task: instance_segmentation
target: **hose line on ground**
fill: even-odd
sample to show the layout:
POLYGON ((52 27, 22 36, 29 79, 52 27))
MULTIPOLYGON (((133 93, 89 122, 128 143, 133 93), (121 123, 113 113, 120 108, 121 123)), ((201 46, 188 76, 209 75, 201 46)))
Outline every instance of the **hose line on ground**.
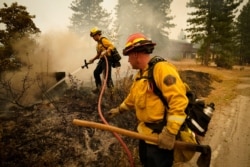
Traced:
MULTIPOLYGON (((102 113, 101 106, 102 99, 104 91, 106 87, 108 72, 109 68, 108 61, 106 56, 104 56, 106 64, 106 74, 104 75, 105 77, 104 76, 104 81, 102 85, 101 91, 98 99, 98 112, 100 117, 104 124, 109 125, 105 118, 104 117, 102 113)), ((122 139, 117 133, 113 132, 112 132, 113 134, 122 146, 127 154, 130 162, 130 166, 133 167, 134 167, 134 161, 131 153, 124 141, 122 139)))

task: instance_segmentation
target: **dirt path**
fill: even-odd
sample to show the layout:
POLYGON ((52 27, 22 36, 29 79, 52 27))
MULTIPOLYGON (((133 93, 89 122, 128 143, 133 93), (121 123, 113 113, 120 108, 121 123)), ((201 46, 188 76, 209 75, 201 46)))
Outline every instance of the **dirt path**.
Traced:
POLYGON ((250 110, 249 112, 250 104, 250 77, 243 77, 245 78, 240 78, 241 82, 237 87, 236 90, 238 94, 237 98, 234 99, 230 105, 224 108, 216 115, 214 115, 213 130, 209 133, 210 137, 206 139, 211 146, 213 150, 212 160, 211 167, 218 167, 222 166, 231 167, 250 167, 250 142, 249 138, 250 134, 250 110))
MULTIPOLYGON (((228 106, 220 108, 218 105, 214 114, 213 118, 210 123, 210 128, 203 142, 205 144, 209 144, 212 149, 212 155, 210 167, 250 167, 250 139, 249 141, 250 133, 250 80, 250 76, 240 78, 240 84, 236 87, 236 91, 238 95, 228 106)), ((184 165, 186 167, 196 167, 196 161, 199 154, 191 160, 192 161, 184 165)))

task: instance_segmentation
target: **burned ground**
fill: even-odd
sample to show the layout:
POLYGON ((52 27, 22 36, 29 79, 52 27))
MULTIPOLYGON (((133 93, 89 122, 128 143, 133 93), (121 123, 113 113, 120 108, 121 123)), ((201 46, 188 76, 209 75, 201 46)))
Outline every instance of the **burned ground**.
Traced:
MULTIPOLYGON (((20 109, 14 106, 0 113, 1 124, 0 125, 0 157, 1 161, 0 166, 17 167, 29 167, 33 166, 40 167, 70 166, 85 167, 105 167, 130 166, 128 159, 126 154, 121 146, 111 133, 95 129, 76 126, 72 124, 73 119, 80 119, 98 122, 102 122, 98 113, 98 97, 90 92, 89 88, 83 88, 79 90, 74 90, 68 89, 55 98, 56 94, 51 94, 47 97, 54 97, 34 105, 28 110, 20 109)), ((105 94, 102 100, 101 109, 109 124, 130 130, 135 130, 136 122, 133 112, 126 113, 109 120, 105 114, 109 109, 118 105, 126 95, 127 89, 122 92, 120 88, 116 93, 112 100, 109 95, 105 94)), ((180 71, 182 79, 189 84, 190 88, 196 92, 198 96, 204 97, 208 96, 212 89, 211 85, 213 78, 207 73, 192 71, 180 71)), ((138 159, 137 148, 137 140, 122 136, 122 138, 125 142, 130 150, 134 158, 135 166, 141 166, 138 159)))

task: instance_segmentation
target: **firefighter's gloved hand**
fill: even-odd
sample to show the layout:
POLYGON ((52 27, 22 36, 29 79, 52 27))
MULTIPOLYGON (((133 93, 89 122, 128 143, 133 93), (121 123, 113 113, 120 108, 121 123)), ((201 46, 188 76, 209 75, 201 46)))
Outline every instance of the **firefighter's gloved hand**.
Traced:
POLYGON ((172 134, 168 131, 166 127, 164 127, 162 131, 159 135, 158 143, 158 147, 164 149, 172 150, 174 147, 175 142, 176 138, 176 135, 172 134))
POLYGON ((105 49, 102 53, 101 51, 100 58, 101 58, 107 55, 107 51, 105 49))
POLYGON ((117 115, 121 113, 120 112, 119 106, 115 108, 112 108, 109 112, 108 110, 108 114, 109 118, 112 118, 117 115))

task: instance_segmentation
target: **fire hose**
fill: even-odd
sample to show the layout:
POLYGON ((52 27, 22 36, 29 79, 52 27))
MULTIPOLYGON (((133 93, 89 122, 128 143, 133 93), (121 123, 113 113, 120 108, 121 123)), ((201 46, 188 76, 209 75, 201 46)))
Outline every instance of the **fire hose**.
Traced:
MULTIPOLYGON (((72 124, 88 127, 95 128, 112 132, 113 134, 117 139, 123 147, 127 154, 128 155, 131 167, 134 167, 134 162, 130 151, 125 143, 118 134, 128 136, 132 138, 150 141, 156 143, 158 143, 158 138, 156 138, 148 136, 124 129, 112 126, 108 124, 103 115, 101 109, 101 102, 105 87, 106 87, 107 77, 109 75, 104 75, 106 76, 105 77, 103 85, 99 96, 98 103, 98 112, 100 117, 104 124, 97 123, 88 121, 74 119, 72 124)), ((180 141, 176 141, 174 147, 180 149, 192 151, 196 152, 200 152, 201 154, 198 158, 197 163, 198 167, 208 167, 210 166, 211 156, 211 149, 209 145, 204 145, 189 143, 184 142, 180 141)), ((107 74, 108 70, 108 62, 106 57, 104 56, 107 65, 106 66, 106 74, 107 74)), ((85 66, 82 66, 88 68, 88 64, 85 60, 85 66)))
MULTIPOLYGON (((102 87, 99 97, 98 102, 98 112, 100 117, 104 124, 109 125, 105 118, 104 117, 102 113, 101 107, 102 97, 104 92, 105 86, 106 88, 107 77, 108 75, 105 75, 104 81, 102 87)), ((130 166, 133 167, 134 167, 134 161, 132 155, 127 146, 120 136, 117 133, 113 132, 113 134, 117 139, 124 149, 126 153, 128 156, 130 162, 130 166)), ((84 69, 86 67, 88 70, 88 65, 92 63, 87 62, 85 58, 84 63, 84 65, 83 65, 72 73, 73 74, 79 71, 81 70, 79 69, 84 69)), ((54 85, 49 89, 48 89, 46 93, 47 93, 53 89, 58 85, 66 79, 64 78, 59 81, 59 82, 54 85)), ((104 56, 106 63, 106 74, 108 73, 109 68, 108 61, 106 57, 107 56, 104 56)))
MULTIPOLYGON (((158 138, 142 134, 132 131, 120 128, 114 126, 108 125, 103 124, 89 121, 74 119, 73 122, 73 124, 80 126, 95 128, 112 132, 113 133, 115 132, 120 134, 123 135, 128 136, 132 138, 150 141, 156 143, 158 143, 158 138)), ((204 145, 189 143, 181 141, 175 141, 174 149, 175 148, 176 148, 184 150, 192 151, 201 153, 199 157, 198 158, 197 163, 198 167, 208 167, 210 166, 211 156, 211 149, 209 145, 204 145)))
MULTIPOLYGON (((104 56, 106 64, 106 72, 103 84, 101 90, 98 101, 98 112, 100 117, 104 124, 109 125, 105 118, 104 117, 102 113, 101 107, 102 97, 106 86, 109 67, 107 58, 108 57, 104 56)), ((127 146, 120 136, 115 132, 112 132, 113 134, 122 146, 123 147, 125 151, 128 156, 130 162, 130 166, 133 167, 134 167, 134 161, 131 153, 127 146)), ((86 62, 85 63, 86 65, 86 62)))

